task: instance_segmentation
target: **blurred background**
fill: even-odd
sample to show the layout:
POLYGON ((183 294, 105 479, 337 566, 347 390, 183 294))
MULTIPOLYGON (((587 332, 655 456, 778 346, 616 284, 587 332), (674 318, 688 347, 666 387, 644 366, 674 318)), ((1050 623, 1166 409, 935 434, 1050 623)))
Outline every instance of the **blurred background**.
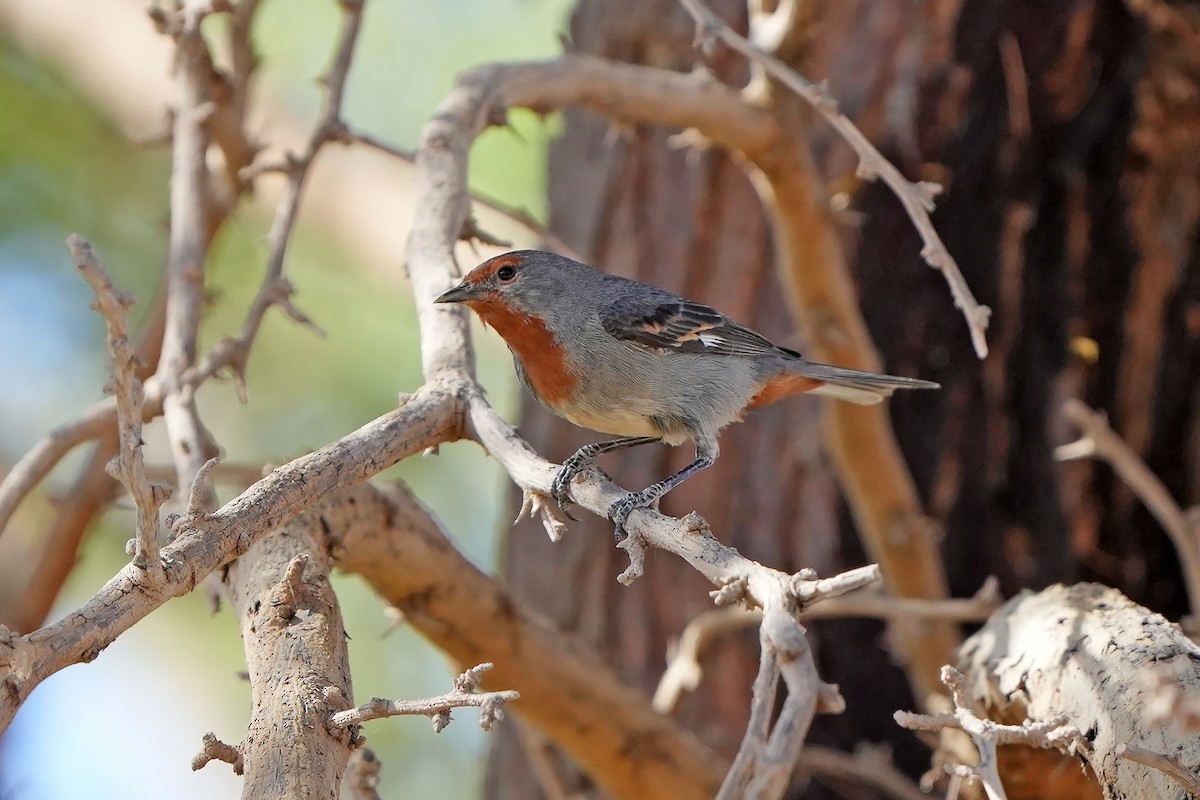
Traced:
MULTIPOLYGON (((1056 461, 1055 449, 1079 436, 1061 410, 1074 397, 1101 411, 1183 509, 1200 501, 1200 9, 1193 0, 842 1, 809 4, 777 42, 777 55, 830 87, 842 109, 907 176, 944 185, 933 220, 979 300, 993 308, 989 359, 977 359, 943 280, 923 263, 913 225, 888 189, 857 177, 855 156, 787 92, 771 97, 823 187, 804 217, 843 248, 866 324, 886 370, 941 382, 943 391, 895 398, 888 409, 921 509, 896 523, 936 538, 951 595, 968 596, 996 574, 1006 595, 1060 581, 1098 580, 1175 621, 1190 611, 1173 546, 1139 499, 1104 463, 1056 461)), ((62 245, 70 231, 93 239, 119 282, 149 307, 164 256, 169 153, 153 144, 165 127, 170 47, 147 22, 141 0, 3 0, 0 14, 0 469, 98 396, 107 371, 102 324, 62 245)), ((801 347, 788 278, 780 280, 769 223, 743 164, 716 148, 683 148, 676 131, 652 125, 617 126, 599 114, 573 109, 546 117, 512 111, 509 129, 489 128, 471 153, 472 188, 530 212, 587 261, 713 303, 783 344, 801 347)), ((202 412, 230 464, 257 470, 320 446, 386 411, 421 382, 412 303, 402 279, 403 243, 412 208, 407 165, 360 148, 322 153, 287 263, 299 304, 328 334, 321 339, 272 313, 249 361, 250 405, 239 405, 232 385, 212 382, 199 393, 202 412)), ((205 731, 238 741, 249 709, 236 623, 197 594, 173 602, 122 637, 93 664, 70 668, 39 687, 0 746, 0 797, 117 797, 164 784, 178 797, 233 796, 241 782, 221 766, 186 771, 205 731)), ((516 491, 475 446, 459 444, 396 468, 478 565, 502 575, 511 594, 589 644, 631 685, 653 692, 671 640, 710 603, 707 582, 680 560, 651 552, 645 577, 626 589, 612 579, 625 567, 606 520, 588 517, 557 545, 527 522, 505 538, 516 491)), ((674 0, 369 0, 344 112, 354 127, 407 148, 458 70, 483 62, 552 56, 564 30, 578 52, 685 72, 696 66, 695 26, 674 0)), ((724 542, 773 567, 829 574, 870 561, 824 445, 820 403, 806 397, 765 409, 723 434, 721 461, 664 498, 664 513, 701 512, 724 542)), ((925 745, 893 724, 892 711, 914 706, 908 678, 880 621, 843 619, 818 622, 809 629, 822 679, 842 685, 846 714, 817 717, 808 742, 848 750, 878 743, 913 777, 929 766, 925 745)), ((384 796, 538 798, 540 781, 508 724, 495 733, 485 782, 482 738, 469 711, 438 738, 421 719, 373 723, 367 734, 383 763, 384 796)), ((275 149, 301 143, 321 98, 315 80, 327 63, 337 28, 336 3, 265 0, 256 28, 263 61, 251 125, 275 149)), ((340 581, 357 696, 417 697, 444 691, 454 670, 356 584, 340 581)), ((209 269, 213 300, 202 334, 207 344, 236 329, 260 278, 277 182, 266 178, 250 208, 222 229, 209 269)), ((712 645, 699 689, 681 699, 674 717, 727 755, 743 736, 758 639, 748 630, 712 645)), ((595 436, 557 420, 515 391, 508 354, 490 332, 478 337, 480 377, 493 401, 539 452, 556 461, 595 436)), ((0 607, 18 591, 26 563, 80 466, 66 462, 0 540, 0 607)), ((131 515, 118 507, 95 526, 54 614, 73 608, 122 565, 131 515)), ((647 486, 691 456, 664 448, 614 459, 605 467, 624 486, 647 486)), ((813 781, 796 789, 805 800, 876 797, 860 787, 813 781)), ((735 87, 749 79, 745 60, 719 48, 705 66, 735 87)), ((749 29, 746 0, 709 0, 736 29, 749 29)), ((534 244, 528 233, 481 211, 484 227, 521 245, 534 244)), ((590 788, 565 758, 553 760, 569 790, 590 788)), ((158 425, 148 428, 150 462, 166 463, 158 425)))
MULTIPOLYGON (((141 0, 6 3, 0 9, 0 373, 0 472, 50 430, 99 398, 109 370, 101 317, 88 309, 92 294, 69 261, 63 240, 74 231, 95 243, 119 285, 136 294, 135 320, 148 308, 162 270, 166 241, 169 147, 149 142, 164 131, 169 48, 150 23, 141 0)), ((406 165, 359 149, 319 159, 287 264, 299 306, 328 334, 322 339, 271 312, 248 367, 250 404, 241 406, 231 383, 211 383, 200 392, 201 413, 223 449, 223 463, 252 467, 286 461, 335 439, 394 407, 396 394, 420 385, 419 349, 412 301, 401 272, 408 213, 406 165), (337 172, 356 189, 322 199, 337 172)), ((0 744, 0 796, 8 800, 157 797, 205 798, 237 796, 242 780, 221 764, 192 773, 187 766, 205 731, 238 741, 249 714, 249 692, 236 620, 225 610, 213 617, 202 591, 174 601, 123 636, 92 664, 63 671, 37 689, 0 744)), ((568 0, 456 0, 446 3, 376 0, 368 4, 345 105, 345 117, 358 128, 407 149, 458 71, 481 62, 546 57, 556 52, 568 0)), ((328 64, 340 13, 335 4, 266 1, 259 20, 261 123, 271 141, 298 142, 320 105, 318 78, 328 64)), ((390 620, 380 602, 354 579, 337 582, 349 633, 356 696, 418 697, 446 692, 456 670, 421 638, 390 620)), ((381 790, 392 796, 478 797, 485 740, 469 710, 438 737, 422 717, 373 725, 368 738, 384 760, 381 790)), ((413 459, 395 469, 454 532, 460 547, 488 571, 494 571, 504 478, 471 444, 443 446, 440 457, 413 459)), ((202 331, 202 347, 236 331, 263 272, 274 198, 269 183, 251 208, 225 227, 208 270, 214 297, 202 331)), ((545 150, 557 120, 514 113, 514 128, 486 133, 472 155, 472 184, 478 191, 545 218, 545 150)), ((76 607, 125 563, 133 513, 118 507, 95 524, 52 617, 76 607)), ((26 557, 82 463, 77 454, 22 509, 0 543, 3 574, 26 557)), ((490 335, 479 338, 479 369, 492 401, 512 418, 516 387, 507 351, 490 335)), ((148 464, 168 465, 160 422, 147 426, 148 464)), ((491 231, 533 244, 520 228, 486 216, 491 231)), ((218 485, 223 501, 241 490, 218 485)))

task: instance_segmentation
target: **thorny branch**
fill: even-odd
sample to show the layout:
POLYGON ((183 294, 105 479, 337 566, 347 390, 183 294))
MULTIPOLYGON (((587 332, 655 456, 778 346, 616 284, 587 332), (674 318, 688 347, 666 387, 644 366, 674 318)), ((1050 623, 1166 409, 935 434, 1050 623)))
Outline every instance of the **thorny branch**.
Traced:
MULTIPOLYGON (((998 581, 994 577, 988 579, 971 599, 928 600, 891 596, 880 592, 862 591, 843 597, 835 597, 804 609, 801 618, 805 621, 851 617, 874 617, 884 619, 923 617, 950 619, 961 622, 980 622, 987 619, 1001 604, 998 581)), ((687 624, 669 653, 668 666, 661 677, 651 705, 660 713, 671 713, 684 691, 692 691, 699 685, 703 670, 700 660, 710 644, 724 636, 761 623, 762 611, 734 607, 716 609, 699 614, 687 624)))
POLYGON ((496 721, 503 720, 505 703, 517 700, 520 696, 518 692, 509 690, 505 691, 480 693, 478 689, 483 674, 494 667, 492 663, 482 663, 464 672, 454 680, 454 691, 434 697, 420 700, 390 700, 377 698, 359 707, 335 713, 330 720, 331 725, 338 727, 360 725, 371 720, 403 715, 422 715, 430 717, 436 733, 440 733, 451 721, 451 710, 455 708, 480 707, 480 727, 485 731, 491 730, 496 721))
MULTIPOLYGON (((90 659, 124 630, 168 598, 189 591, 198 580, 239 555, 309 505, 428 446, 469 435, 496 457, 531 498, 545 494, 555 467, 539 457, 489 405, 474 380, 471 348, 462 311, 435 307, 429 301, 457 280, 459 272, 452 253, 469 215, 465 162, 473 139, 509 105, 527 105, 540 111, 572 103, 586 104, 619 120, 651 120, 700 130, 713 141, 741 150, 761 149, 778 136, 777 121, 713 79, 568 55, 553 62, 484 68, 464 75, 425 129, 416 158, 417 210, 408 246, 409 270, 418 303, 426 386, 403 401, 401 409, 320 450, 280 468, 213 513, 196 517, 164 551, 165 574, 162 585, 132 592, 136 577, 124 570, 77 613, 6 645, 0 702, 0 726, 6 725, 19 704, 42 679, 68 664, 90 659)), ((742 745, 741 767, 728 784, 734 790, 772 797, 783 791, 813 714, 821 707, 837 709, 837 692, 820 683, 797 611, 808 602, 878 579, 874 569, 822 583, 809 574, 786 575, 750 560, 719 543, 699 518, 671 519, 651 510, 638 510, 629 521, 631 566, 622 579, 631 582, 641 573, 640 552, 651 545, 678 554, 717 585, 719 600, 762 607, 763 664, 751 726, 742 745), (780 676, 788 687, 788 697, 772 724, 773 696, 780 676)), ((145 416, 167 405, 180 478, 200 473, 205 439, 194 410, 191 388, 223 367, 245 370, 228 347, 195 364, 195 326, 207 243, 195 234, 202 226, 207 177, 201 173, 205 148, 204 88, 180 70, 182 100, 175 122, 176 176, 197 194, 173 207, 168 347, 153 392, 148 386, 145 416)), ((306 152, 283 168, 292 181, 272 232, 272 266, 242 334, 247 347, 268 305, 285 305, 290 288, 277 279, 298 206, 303 174, 322 144, 346 135, 337 112, 362 3, 344 0, 348 27, 329 79, 330 99, 306 152)), ((602 515, 622 490, 596 475, 574 490, 578 503, 602 515)), ((93 435, 115 419, 115 406, 105 403, 68 430, 67 437, 93 435)), ((185 6, 180 25, 173 29, 181 48, 202 47, 197 6, 185 6)), ((64 453, 62 435, 47 450, 64 453)))
POLYGON ((949 729, 958 729, 968 733, 979 752, 979 763, 973 766, 959 765, 947 765, 947 773, 981 781, 990 800, 1008 800, 998 772, 996 749, 998 745, 1020 743, 1035 747, 1070 752, 1087 748, 1088 743, 1079 730, 1069 725, 1063 716, 1040 722, 1027 720, 1021 725, 1004 725, 977 717, 971 709, 971 702, 964 675, 952 667, 944 666, 942 672, 942 681, 950 691, 955 712, 929 715, 897 710, 894 715, 897 724, 911 730, 938 731, 949 729))
POLYGON ((903 176, 838 108, 837 103, 824 85, 813 84, 785 63, 735 32, 699 0, 679 0, 696 22, 698 40, 705 48, 718 39, 752 62, 762 65, 766 72, 806 101, 833 126, 860 158, 858 176, 867 180, 881 178, 896 195, 925 243, 921 255, 929 265, 942 273, 948 285, 955 304, 963 313, 977 355, 981 360, 988 355, 986 332, 991 310, 977 302, 956 263, 937 233, 929 217, 934 207, 934 199, 941 190, 939 185, 927 182, 913 183, 903 176))
POLYGON ((158 555, 159 510, 170 495, 169 487, 149 480, 145 467, 142 446, 142 386, 136 375, 136 356, 129 340, 126 313, 134 301, 131 296, 117 289, 91 244, 77 235, 72 235, 67 242, 75 265, 94 290, 97 298, 95 306, 105 319, 108 332, 107 338, 113 367, 111 386, 117 407, 119 432, 119 455, 109 466, 109 472, 120 481, 133 499, 136 510, 134 564, 147 572, 152 581, 161 580, 162 570, 158 555))

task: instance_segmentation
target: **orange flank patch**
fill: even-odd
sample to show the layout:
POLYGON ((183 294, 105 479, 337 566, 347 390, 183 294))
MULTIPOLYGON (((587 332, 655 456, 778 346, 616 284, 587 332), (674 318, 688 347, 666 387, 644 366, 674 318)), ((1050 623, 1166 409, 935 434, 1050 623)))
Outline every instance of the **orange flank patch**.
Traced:
POLYGON ((466 301, 483 322, 494 329, 503 338, 520 360, 530 383, 542 400, 554 407, 570 395, 578 383, 578 378, 567 366, 555 337, 540 319, 516 311, 497 297, 466 301))
POLYGON ((523 263, 523 256, 507 254, 492 258, 480 264, 465 276, 465 280, 472 285, 478 285, 489 279, 497 271, 505 266, 518 267, 523 263))
POLYGON ((782 373, 772 377, 760 386, 757 392, 751 399, 747 407, 754 408, 764 406, 794 395, 807 392, 824 385, 823 381, 799 375, 782 373))

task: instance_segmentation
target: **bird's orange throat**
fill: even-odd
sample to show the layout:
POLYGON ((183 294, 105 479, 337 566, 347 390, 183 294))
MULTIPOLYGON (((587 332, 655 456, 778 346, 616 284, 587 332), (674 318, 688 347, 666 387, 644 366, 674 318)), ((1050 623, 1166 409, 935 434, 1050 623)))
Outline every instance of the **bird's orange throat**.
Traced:
POLYGON ((513 309, 506 303, 496 299, 486 297, 467 301, 485 325, 493 328, 506 342, 523 365, 526 375, 534 390, 544 402, 554 406, 570 396, 578 383, 578 378, 564 358, 561 345, 541 319, 513 309))

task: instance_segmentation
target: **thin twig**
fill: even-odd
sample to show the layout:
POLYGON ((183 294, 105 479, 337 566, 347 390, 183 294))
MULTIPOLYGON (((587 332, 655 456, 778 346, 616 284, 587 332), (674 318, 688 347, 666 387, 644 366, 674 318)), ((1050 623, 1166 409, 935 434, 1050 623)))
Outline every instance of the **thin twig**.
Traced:
POLYGON ((824 85, 813 84, 785 63, 752 43, 731 29, 699 0, 679 0, 697 24, 698 37, 702 42, 719 39, 753 63, 761 64, 769 74, 807 102, 835 128, 860 158, 859 176, 867 180, 881 178, 897 196, 924 242, 921 255, 928 264, 942 273, 948 285, 956 307, 960 309, 965 317, 976 354, 982 359, 988 354, 986 335, 991 310, 977 302, 956 263, 935 230, 928 214, 934 209, 934 197, 942 190, 939 185, 927 182, 912 183, 898 171, 838 108, 836 102, 824 85))
POLYGON ((1134 744, 1123 743, 1117 746, 1116 755, 1121 758, 1155 769, 1169 776, 1178 782, 1183 789, 1191 796, 1200 796, 1200 776, 1180 763, 1177 758, 1157 753, 1134 744))
MULTIPOLYGON (((892 621, 909 618, 934 618, 965 622, 980 622, 986 620, 1001 604, 998 582, 993 576, 987 580, 971 599, 929 600, 901 597, 870 591, 860 591, 846 597, 832 597, 804 609, 800 615, 803 621, 857 617, 879 618, 892 621)), ((725 636, 761 624, 762 611, 733 607, 702 612, 687 623, 673 649, 667 667, 655 691, 652 704, 658 713, 671 713, 684 691, 694 691, 702 677, 702 657, 711 644, 725 636)))
MULTIPOLYGON (((198 332, 205 298, 205 268, 208 250, 208 216, 214 192, 207 162, 210 137, 208 118, 211 113, 212 61, 200 25, 213 8, 206 3, 186 2, 177 11, 167 14, 162 27, 173 37, 176 47, 176 104, 173 117, 170 233, 168 250, 166 319, 160 363, 154 379, 164 388, 163 409, 178 487, 191 486, 201 467, 214 452, 199 415, 194 396, 183 377, 195 362, 198 332)), ((215 495, 205 497, 205 508, 215 507, 215 495)))
POLYGON ((108 334, 107 338, 113 367, 112 388, 117 406, 119 433, 119 452, 115 462, 110 464, 111 472, 124 486, 134 501, 136 512, 136 538, 134 564, 147 571, 152 581, 162 580, 162 573, 158 544, 159 510, 170 495, 170 488, 160 483, 151 483, 146 472, 142 447, 142 385, 136 375, 137 360, 128 336, 127 310, 134 302, 133 298, 117 289, 90 242, 74 234, 66 240, 75 265, 94 290, 97 299, 95 306, 105 318, 108 334))
POLYGON ((960 765, 947 765, 953 774, 978 779, 983 785, 990 800, 1006 800, 1006 794, 999 775, 996 749, 998 745, 1020 743, 1044 749, 1057 749, 1067 752, 1086 746, 1086 740, 1076 728, 1068 725, 1064 716, 1040 722, 1027 720, 1021 725, 1002 725, 976 716, 972 710, 965 677, 953 667, 943 666, 941 678, 944 684, 950 691, 954 706, 953 714, 917 714, 899 710, 893 715, 898 725, 911 730, 940 731, 946 729, 960 729, 970 736, 979 754, 978 764, 972 766, 960 765))
POLYGON ((483 663, 466 671, 455 680, 455 689, 451 692, 435 697, 419 700, 391 700, 375 698, 366 704, 333 714, 330 719, 330 724, 336 727, 359 725, 371 720, 403 715, 423 715, 431 718, 436 733, 440 733, 451 721, 450 710, 454 708, 477 707, 481 709, 480 727, 488 732, 498 720, 503 718, 505 703, 519 699, 519 693, 511 690, 481 693, 477 690, 482 674, 493 667, 491 663, 483 663))
POLYGON ((1068 399, 1063 406, 1063 414, 1079 428, 1084 437, 1079 441, 1057 448, 1054 456, 1059 460, 1072 460, 1092 456, 1107 462, 1120 477, 1133 491, 1162 526, 1177 551, 1182 568, 1192 616, 1200 615, 1200 530, 1189 522, 1187 515, 1174 500, 1165 486, 1138 455, 1112 430, 1104 416, 1077 399, 1068 399))
MULTIPOLYGON (((473 202, 492 210, 526 229, 553 251, 577 261, 585 261, 586 259, 550 230, 535 219, 528 210, 521 208, 514 208, 474 190, 471 194, 473 202)), ((416 157, 414 152, 391 144, 369 134, 348 128, 345 134, 348 140, 359 143, 413 165, 416 157)))

